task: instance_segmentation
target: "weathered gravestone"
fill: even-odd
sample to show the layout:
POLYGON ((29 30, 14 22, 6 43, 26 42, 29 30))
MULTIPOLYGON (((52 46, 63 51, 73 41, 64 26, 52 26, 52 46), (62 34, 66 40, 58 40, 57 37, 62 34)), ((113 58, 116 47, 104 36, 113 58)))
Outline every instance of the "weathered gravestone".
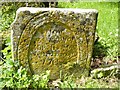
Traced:
POLYGON ((56 79, 60 77, 58 76, 68 75, 72 75, 72 73, 75 77, 79 77, 82 75, 88 75, 90 67, 91 58, 93 49, 93 45, 95 36, 95 30, 97 18, 97 10, 91 9, 71 9, 51 8, 23 8, 25 7, 18 9, 16 18, 11 27, 12 27, 12 36, 13 52, 13 56, 14 60, 19 60, 22 66, 29 68, 30 72, 33 74, 39 74, 47 70, 51 71, 50 75, 51 79, 56 79))

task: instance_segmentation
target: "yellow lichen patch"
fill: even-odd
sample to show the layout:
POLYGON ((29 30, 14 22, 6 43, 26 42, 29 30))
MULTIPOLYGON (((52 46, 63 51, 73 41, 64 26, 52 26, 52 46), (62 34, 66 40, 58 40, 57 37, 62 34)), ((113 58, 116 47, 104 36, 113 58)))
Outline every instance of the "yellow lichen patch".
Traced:
POLYGON ((30 69, 31 73, 36 74, 40 74, 46 70, 50 70, 51 71, 50 76, 51 79, 55 79, 60 78, 60 75, 72 75, 72 74, 76 77, 80 77, 81 75, 88 74, 90 67, 90 61, 92 54, 92 49, 94 41, 95 25, 95 21, 96 17, 90 13, 80 13, 69 11, 65 11, 65 12, 57 10, 55 11, 51 11, 47 10, 49 11, 41 11, 34 13, 30 13, 29 11, 25 12, 20 12, 16 21, 16 25, 18 21, 19 22, 16 28, 15 25, 16 31, 18 26, 18 33, 14 31, 14 45, 18 45, 13 47, 17 47, 13 51, 16 52, 16 56, 17 58, 23 66, 30 69), (19 38, 16 38, 18 34, 19 38), (90 14, 92 15, 87 15, 90 14))
MULTIPOLYGON (((37 29, 36 35, 35 33, 34 35, 31 42, 30 49, 31 52, 35 52, 30 54, 29 55, 33 58, 30 61, 30 63, 34 63, 35 61, 37 63, 36 66, 37 67, 36 70, 40 68, 45 69, 43 70, 48 69, 49 69, 55 72, 51 72, 51 74, 56 73, 56 75, 59 70, 60 70, 59 66, 60 68, 63 62, 63 64, 70 62, 72 63, 75 62, 77 57, 76 58, 77 52, 76 47, 77 45, 74 34, 73 33, 73 32, 61 26, 56 24, 56 26, 54 26, 53 27, 53 23, 51 23, 51 29, 50 27, 50 23, 47 27, 47 24, 45 29, 45 27, 41 27, 38 31, 37 29), (43 30, 44 28, 44 33, 42 32, 41 34, 41 30, 43 30), (42 64, 38 62, 42 62, 43 65, 40 65, 42 64), (63 29, 64 30, 59 30, 59 29, 63 29), (49 29, 46 28, 49 27, 49 29), (56 68, 57 66, 58 68, 58 69, 56 68)), ((31 69, 35 70, 33 69, 35 69, 34 65, 36 64, 31 64, 31 69)), ((55 25, 55 22, 54 24, 55 25)))

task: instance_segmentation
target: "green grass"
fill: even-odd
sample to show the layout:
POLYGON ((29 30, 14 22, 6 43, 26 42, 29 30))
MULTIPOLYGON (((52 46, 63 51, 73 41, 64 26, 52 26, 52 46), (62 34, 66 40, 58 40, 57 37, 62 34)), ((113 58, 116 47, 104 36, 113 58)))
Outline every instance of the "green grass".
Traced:
MULTIPOLYGON (((117 56, 118 42, 117 38, 118 34, 118 4, 116 3, 100 2, 102 3, 96 2, 79 2, 75 3, 59 2, 59 7, 64 8, 78 8, 97 9, 99 13, 98 16, 97 28, 96 32, 97 32, 100 38, 98 42, 95 46, 94 54, 99 57, 100 56, 103 54, 105 54, 102 56, 106 57, 104 58, 111 57, 117 56), (107 56, 103 56, 105 55, 106 55, 107 56)), ((76 83, 72 82, 72 79, 68 78, 68 80, 64 80, 61 86, 62 87, 68 87, 68 84, 66 84, 66 81, 72 85, 69 86, 73 88, 78 84, 79 89, 80 88, 116 88, 118 87, 116 78, 110 79, 111 78, 94 79, 90 77, 84 77, 86 78, 82 78, 79 82, 79 79, 76 83)), ((7 30, 14 19, 13 19, 15 15, 13 12, 13 14, 8 16, 6 15, 2 16, 2 20, 0 16, 0 31, 3 31, 7 30)), ((0 13, 1 15, 1 10, 0 13)))
MULTIPOLYGON (((108 2, 76 2, 72 3, 64 2, 59 2, 59 7, 62 8, 74 8, 91 9, 97 9, 99 13, 98 16, 97 27, 96 31, 98 34, 100 38, 99 39, 98 44, 95 45, 94 54, 95 57, 105 56, 106 57, 112 57, 113 60, 115 59, 113 57, 116 57, 118 53, 117 54, 118 46, 118 3, 116 2, 110 2, 112 3, 108 2)), ((8 29, 10 25, 13 21, 15 16, 15 12, 12 10, 10 15, 8 14, 3 15, 1 19, 0 20, 0 32, 7 30, 8 30, 8 29)), ((0 15, 1 13, 2 9, 1 11, 0 9, 0 15)))
MULTIPOLYGON (((60 2, 59 5, 60 8, 73 8, 90 9, 97 9, 99 13, 98 14, 98 19, 97 23, 96 32, 98 33, 99 39, 97 43, 94 47, 93 57, 95 58, 98 57, 96 58, 102 57, 103 59, 103 61, 107 61, 111 59, 114 60, 116 60, 116 57, 118 53, 117 51, 118 49, 118 3, 112 2, 113 3, 107 2, 78 2, 70 3, 64 2, 60 2)), ((113 82, 112 79, 108 78, 108 79, 91 79, 88 78, 85 83, 85 84, 82 83, 80 87, 91 88, 117 88, 118 86, 118 82, 113 82)))
POLYGON ((98 54, 95 55, 101 55, 103 53, 107 55, 106 57, 113 57, 117 56, 118 44, 118 39, 117 41, 118 33, 118 3, 112 2, 113 3, 107 2, 76 2, 72 3, 64 2, 60 2, 59 5, 59 7, 64 8, 74 8, 89 9, 97 9, 99 13, 98 15, 97 28, 96 32, 97 32, 100 38, 99 39, 99 44, 101 45, 97 45, 98 49, 94 52, 98 54))

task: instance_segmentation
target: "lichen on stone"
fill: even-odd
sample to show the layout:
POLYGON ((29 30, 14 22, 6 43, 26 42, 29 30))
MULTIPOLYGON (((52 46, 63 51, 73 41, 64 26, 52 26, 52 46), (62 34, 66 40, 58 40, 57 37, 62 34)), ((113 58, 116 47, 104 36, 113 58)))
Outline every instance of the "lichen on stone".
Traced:
POLYGON ((61 9, 55 9, 47 10, 46 8, 46 11, 41 8, 37 8, 36 13, 31 13, 31 12, 28 7, 27 11, 26 9, 18 13, 16 19, 11 27, 12 27, 13 35, 12 34, 13 44, 13 51, 14 51, 13 55, 14 59, 16 59, 20 61, 21 65, 22 65, 27 68, 29 68, 29 71, 33 74, 39 74, 47 70, 51 71, 50 77, 51 79, 55 79, 59 78, 60 74, 60 70, 61 71, 63 75, 69 75, 73 74, 75 77, 79 77, 82 75, 87 75, 89 74, 90 64, 92 53, 95 34, 95 30, 97 17, 97 12, 93 11, 76 12, 66 9, 65 12, 61 9))

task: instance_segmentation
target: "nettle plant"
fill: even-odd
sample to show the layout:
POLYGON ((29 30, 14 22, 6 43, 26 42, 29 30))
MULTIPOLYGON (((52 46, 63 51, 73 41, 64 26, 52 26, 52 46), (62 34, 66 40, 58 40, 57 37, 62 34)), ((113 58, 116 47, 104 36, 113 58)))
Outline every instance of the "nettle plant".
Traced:
POLYGON ((40 74, 42 75, 29 75, 27 69, 26 69, 19 65, 20 64, 16 61, 17 62, 13 62, 12 60, 8 60, 1 66, 0 71, 0 88, 6 88, 4 87, 11 88, 47 88, 47 84, 49 80, 49 75, 50 71, 45 71, 47 72, 40 74))
POLYGON ((3 60, 1 65, 0 66, 0 89, 5 88, 46 88, 49 86, 47 85, 49 80, 50 71, 46 71, 45 73, 41 73, 40 75, 31 75, 29 74, 27 69, 19 65, 21 64, 18 61, 18 60, 13 61, 11 58, 12 54, 11 56, 11 51, 8 51, 11 49, 11 45, 9 43, 8 47, 7 47, 3 50, 2 50, 5 60, 3 60))

